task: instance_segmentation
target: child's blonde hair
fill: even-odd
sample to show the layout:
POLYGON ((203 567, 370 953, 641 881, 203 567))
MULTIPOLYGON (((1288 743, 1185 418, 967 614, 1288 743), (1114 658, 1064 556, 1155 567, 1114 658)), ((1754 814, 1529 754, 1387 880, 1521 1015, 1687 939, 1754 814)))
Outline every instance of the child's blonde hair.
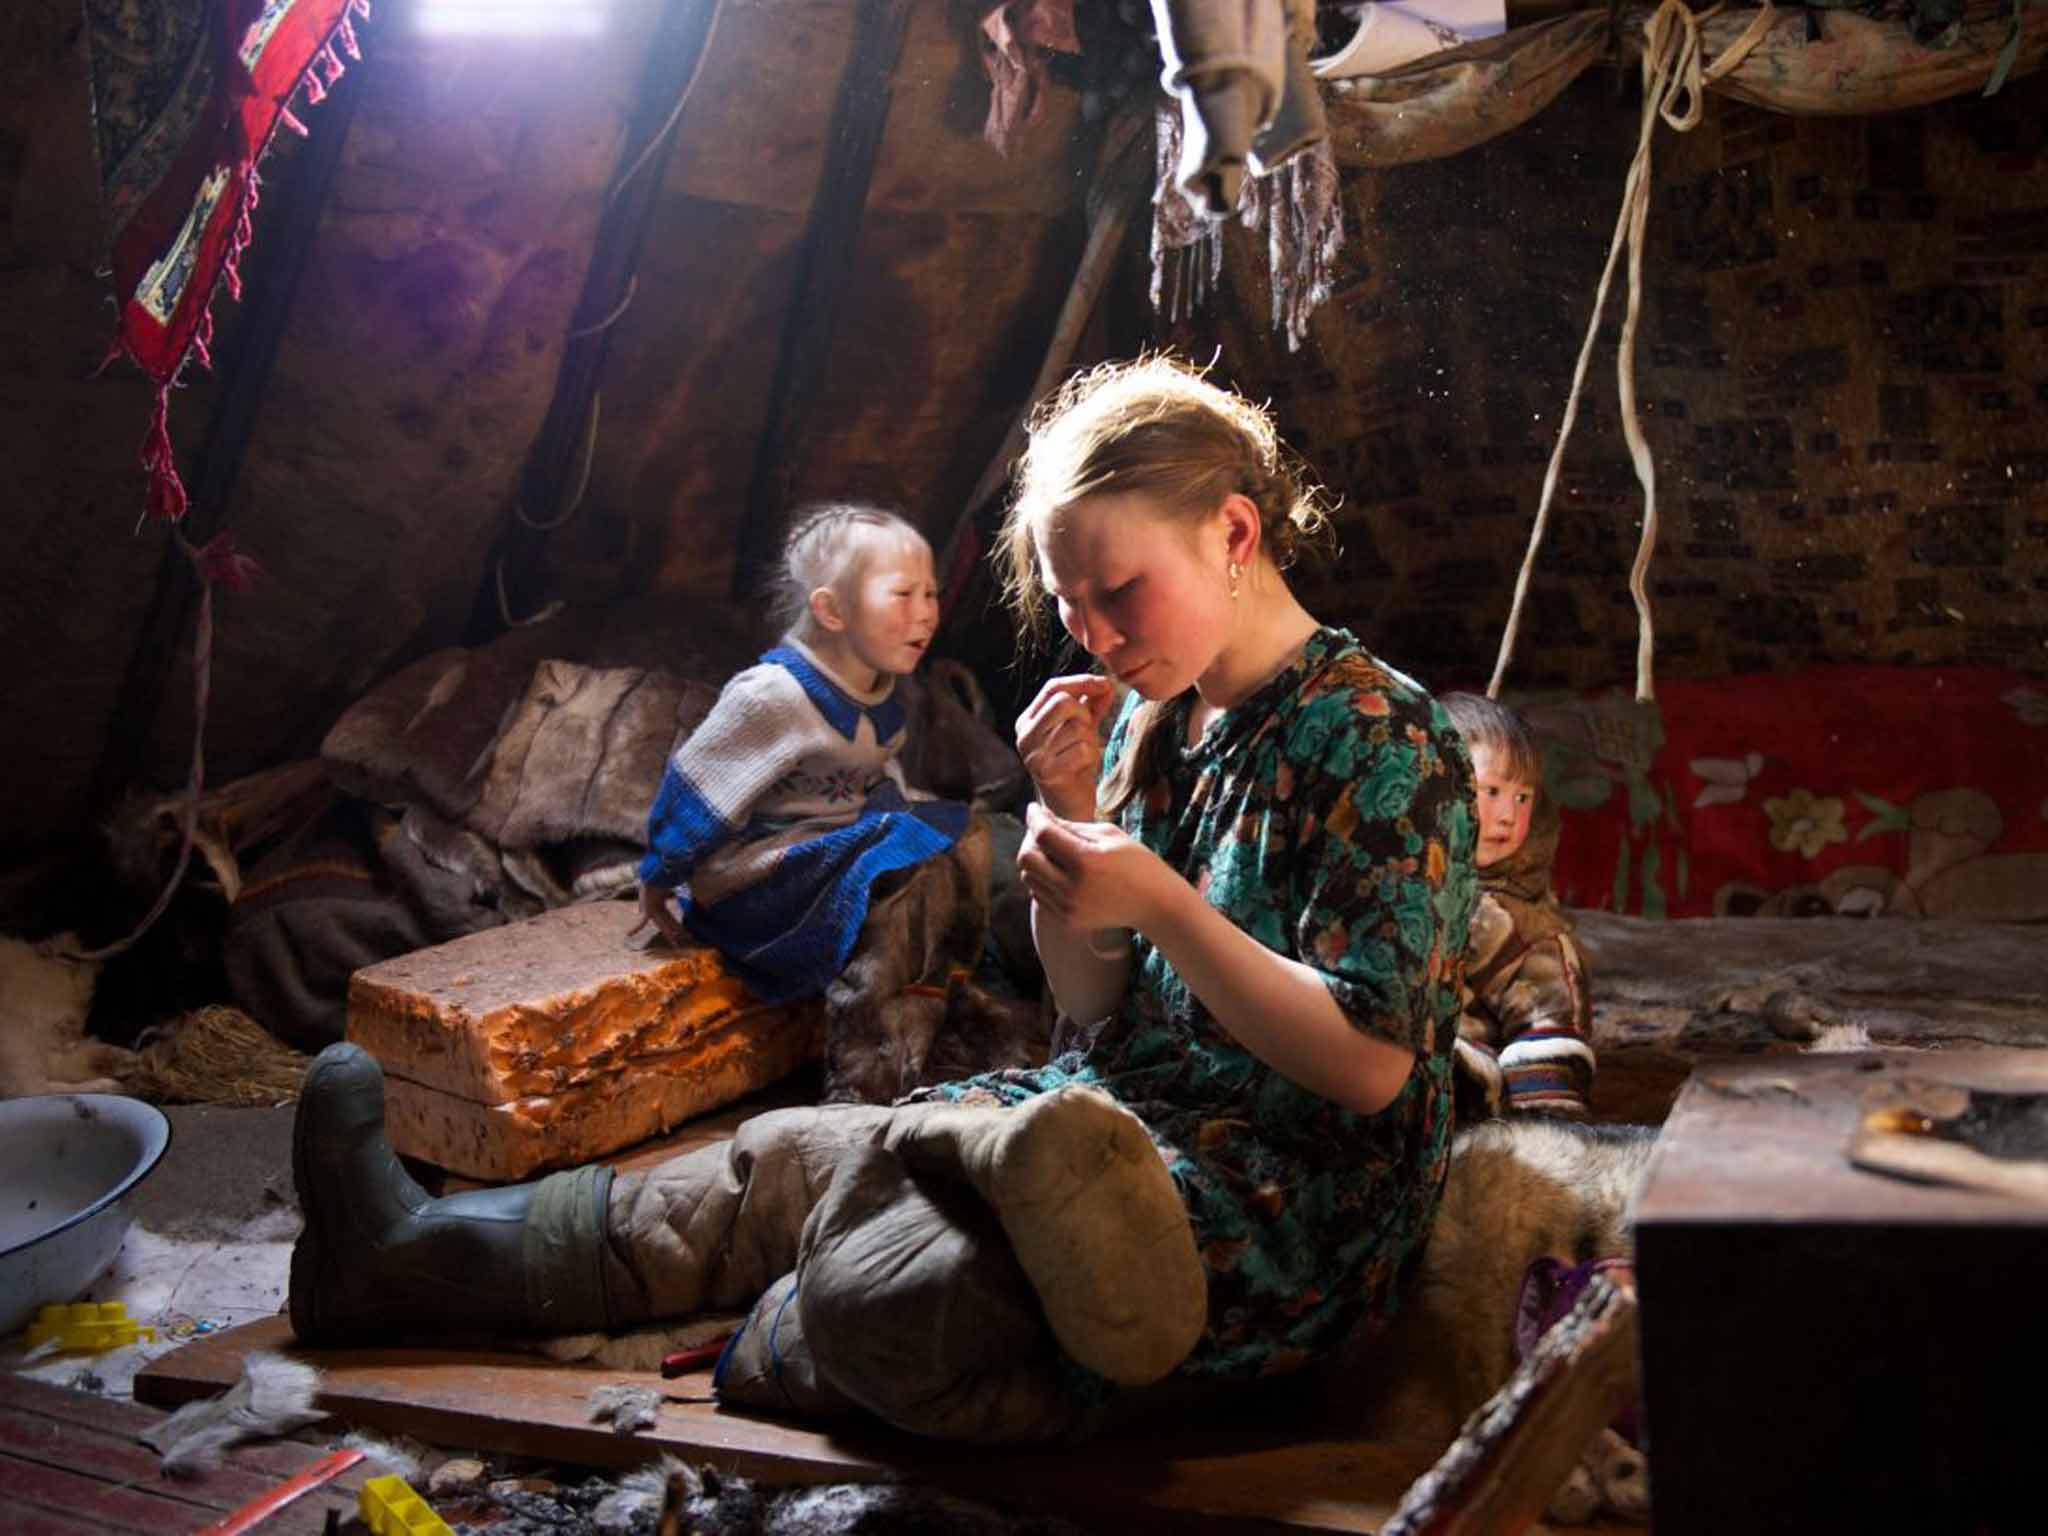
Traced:
POLYGON ((816 624, 810 605, 811 592, 824 586, 847 601, 868 560, 878 549, 892 543, 916 545, 929 553, 929 544, 919 530, 899 513, 871 505, 846 502, 817 504, 799 510, 784 541, 781 564, 768 589, 774 617, 780 630, 806 640, 815 636, 816 624))
POLYGON ((1439 701, 1472 753, 1484 746, 1503 756, 1513 777, 1537 789, 1543 785, 1543 753, 1534 732, 1517 713, 1489 697, 1470 693, 1450 693, 1441 696, 1439 701))
MULTIPOLYGON (((1074 377, 1032 415, 1027 449, 1018 463, 1015 493, 998 542, 1004 592, 1023 637, 1038 642, 1047 632, 1045 595, 1035 538, 1048 519, 1089 497, 1141 493, 1163 513, 1192 523, 1211 514, 1232 493, 1244 494, 1259 511, 1262 547, 1281 571, 1330 528, 1324 498, 1282 443, 1266 409, 1208 381, 1199 370, 1167 355, 1149 355, 1133 361, 1104 364, 1074 377)), ((1139 705, 1117 773, 1102 788, 1103 813, 1113 816, 1156 771, 1157 733, 1152 728, 1170 701, 1148 701, 1139 705)))

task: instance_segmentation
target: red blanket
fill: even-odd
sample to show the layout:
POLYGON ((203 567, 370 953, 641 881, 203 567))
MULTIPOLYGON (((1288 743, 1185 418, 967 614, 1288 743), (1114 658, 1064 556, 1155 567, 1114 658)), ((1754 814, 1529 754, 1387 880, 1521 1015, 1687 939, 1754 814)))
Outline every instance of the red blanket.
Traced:
POLYGON ((1858 914, 2048 921, 2048 682, 1988 669, 1838 667, 1660 684, 1657 703, 1639 706, 1625 695, 1521 703, 1545 743, 1547 788, 1561 805, 1564 832, 1556 865, 1556 888, 1566 903, 1654 916, 1858 914))

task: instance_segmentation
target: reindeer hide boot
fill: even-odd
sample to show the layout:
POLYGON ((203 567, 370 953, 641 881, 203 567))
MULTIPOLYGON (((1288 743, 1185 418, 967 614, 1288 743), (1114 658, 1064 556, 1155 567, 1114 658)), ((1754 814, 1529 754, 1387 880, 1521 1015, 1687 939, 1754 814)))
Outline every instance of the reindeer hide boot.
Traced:
POLYGON ((932 1105, 895 1113, 881 1142, 916 1176, 948 1175, 976 1189, 992 1208, 1038 1298, 1055 1338, 1070 1358, 1123 1386, 1147 1385, 1164 1377, 1192 1350, 1207 1322, 1207 1279, 1184 1206, 1163 1160, 1140 1120, 1097 1088, 1071 1085, 1018 1106, 932 1105))
POLYGON ((520 1185, 431 1198, 402 1168, 385 1134, 383 1075, 375 1059, 356 1045, 327 1046, 307 1072, 294 1126, 294 1178, 305 1224, 291 1258, 289 1311, 299 1342, 315 1346, 348 1345, 430 1333, 558 1333, 609 1328, 627 1320, 611 1317, 602 1270, 611 1170, 588 1166, 520 1185))

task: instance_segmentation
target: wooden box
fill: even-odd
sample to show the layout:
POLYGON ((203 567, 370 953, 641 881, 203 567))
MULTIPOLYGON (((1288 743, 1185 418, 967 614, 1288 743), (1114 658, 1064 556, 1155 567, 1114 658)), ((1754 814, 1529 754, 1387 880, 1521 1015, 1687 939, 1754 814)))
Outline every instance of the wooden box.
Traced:
POLYGON ((1785 1057, 1695 1071, 1669 1118, 1640 1195, 1637 1226, 1642 1348, 1655 1532, 1660 1536, 1791 1531, 2031 1532, 2039 1529, 2040 1402, 2048 1340, 2037 1309, 2048 1290, 2048 1201, 1895 1177, 1852 1166, 1849 1150, 1868 1107, 1915 1078, 2003 1092, 2048 1092, 2048 1052, 1999 1049, 1785 1057))
POLYGON ((627 934, 638 919, 633 903, 606 901, 567 907, 364 968, 351 979, 347 1034, 380 1060, 387 1077, 387 1118, 393 1145, 402 1153, 477 1180, 516 1180, 542 1168, 572 1166, 637 1142, 764 1087, 818 1054, 821 1014, 815 1001, 771 1009, 758 1005, 709 948, 644 948, 627 934))

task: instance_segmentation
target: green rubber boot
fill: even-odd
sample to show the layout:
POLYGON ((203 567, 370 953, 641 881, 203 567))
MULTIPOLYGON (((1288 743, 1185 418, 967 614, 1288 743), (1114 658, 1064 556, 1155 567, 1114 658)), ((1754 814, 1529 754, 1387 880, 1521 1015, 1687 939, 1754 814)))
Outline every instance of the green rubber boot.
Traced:
POLYGON ((316 1347, 388 1341, 416 1334, 560 1333, 608 1329, 631 1319, 613 1319, 601 1273, 612 1170, 588 1166, 524 1184, 430 1198, 400 1164, 385 1134, 383 1075, 374 1057, 344 1042, 322 1050, 307 1073, 294 1127, 293 1174, 305 1225, 291 1256, 289 1311, 299 1342, 316 1347))

